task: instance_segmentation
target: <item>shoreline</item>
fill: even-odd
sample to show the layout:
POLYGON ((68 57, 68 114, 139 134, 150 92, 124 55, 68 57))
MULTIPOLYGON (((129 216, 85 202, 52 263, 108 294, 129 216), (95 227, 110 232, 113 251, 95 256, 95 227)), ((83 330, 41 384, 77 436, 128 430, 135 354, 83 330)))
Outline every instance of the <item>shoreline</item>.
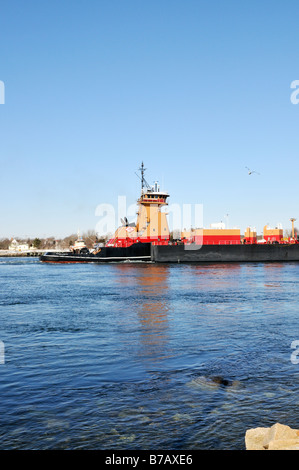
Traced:
MULTIPOLYGON (((28 257, 35 256, 37 257, 45 253, 50 251, 50 249, 37 249, 35 250, 16 251, 6 250, 0 250, 0 257, 28 257)), ((62 252, 66 252, 69 250, 63 249, 55 249, 55 252, 59 252, 64 253, 62 252)))

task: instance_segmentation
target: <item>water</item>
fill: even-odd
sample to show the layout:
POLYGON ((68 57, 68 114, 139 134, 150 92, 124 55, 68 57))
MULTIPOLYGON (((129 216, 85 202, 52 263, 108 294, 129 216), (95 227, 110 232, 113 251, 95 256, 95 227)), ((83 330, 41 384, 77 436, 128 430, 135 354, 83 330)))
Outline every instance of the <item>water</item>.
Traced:
POLYGON ((291 264, 163 265, 143 264, 71 265, 41 264, 37 258, 0 258, 0 339, 4 344, 4 363, 0 364, 0 449, 150 449, 244 449, 244 438, 247 428, 269 426, 277 422, 299 429, 299 366, 291 361, 291 342, 299 339, 298 322, 299 298, 299 264, 291 264))

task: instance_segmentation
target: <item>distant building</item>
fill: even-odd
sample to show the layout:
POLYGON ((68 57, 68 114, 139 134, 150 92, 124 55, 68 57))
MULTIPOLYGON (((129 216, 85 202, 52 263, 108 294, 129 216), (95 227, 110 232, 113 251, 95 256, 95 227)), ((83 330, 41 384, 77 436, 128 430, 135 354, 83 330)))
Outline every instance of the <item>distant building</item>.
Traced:
POLYGON ((14 239, 13 239, 10 244, 9 247, 9 251, 16 251, 20 252, 29 250, 29 245, 26 243, 20 244, 14 239))

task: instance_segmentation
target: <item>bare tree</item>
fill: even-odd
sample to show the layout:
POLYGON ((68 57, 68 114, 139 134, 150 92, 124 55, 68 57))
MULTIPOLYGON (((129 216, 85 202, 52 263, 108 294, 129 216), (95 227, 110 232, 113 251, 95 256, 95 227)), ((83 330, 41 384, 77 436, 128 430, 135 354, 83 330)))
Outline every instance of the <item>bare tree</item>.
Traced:
POLYGON ((3 250, 8 250, 9 244, 10 244, 10 240, 7 238, 3 238, 1 239, 0 240, 0 249, 3 250))
MULTIPOLYGON (((284 232, 284 236, 288 238, 291 238, 292 236, 292 229, 285 229, 284 232)), ((294 235, 295 237, 299 235, 299 232, 297 227, 294 227, 294 235)))

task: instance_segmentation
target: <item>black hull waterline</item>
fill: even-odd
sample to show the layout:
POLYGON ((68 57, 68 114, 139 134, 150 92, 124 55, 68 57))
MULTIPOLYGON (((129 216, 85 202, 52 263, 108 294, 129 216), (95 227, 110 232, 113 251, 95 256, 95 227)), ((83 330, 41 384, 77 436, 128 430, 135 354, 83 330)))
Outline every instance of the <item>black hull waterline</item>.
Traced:
POLYGON ((133 262, 148 261, 159 263, 220 263, 237 262, 241 263, 248 262, 280 262, 299 261, 299 244, 288 245, 278 244, 272 244, 266 245, 262 244, 250 245, 205 245, 201 246, 193 245, 152 245, 149 243, 139 243, 126 247, 103 247, 99 254, 85 254, 61 253, 49 252, 39 257, 42 262, 67 263, 83 263, 124 262, 128 261, 133 262))
POLYGON ((152 259, 157 262, 172 263, 221 263, 236 262, 240 263, 253 262, 278 262, 299 261, 299 244, 288 245, 276 244, 257 244, 247 245, 205 245, 201 246, 193 245, 181 246, 183 245, 171 246, 152 246, 152 259))
POLYGON ((41 256, 40 255, 40 260, 44 262, 63 263, 87 263, 89 262, 94 263, 117 262, 133 261, 137 262, 144 261, 151 261, 151 243, 138 243, 132 245, 129 247, 103 247, 98 254, 86 253, 77 253, 79 254, 70 253, 48 252, 41 256))

